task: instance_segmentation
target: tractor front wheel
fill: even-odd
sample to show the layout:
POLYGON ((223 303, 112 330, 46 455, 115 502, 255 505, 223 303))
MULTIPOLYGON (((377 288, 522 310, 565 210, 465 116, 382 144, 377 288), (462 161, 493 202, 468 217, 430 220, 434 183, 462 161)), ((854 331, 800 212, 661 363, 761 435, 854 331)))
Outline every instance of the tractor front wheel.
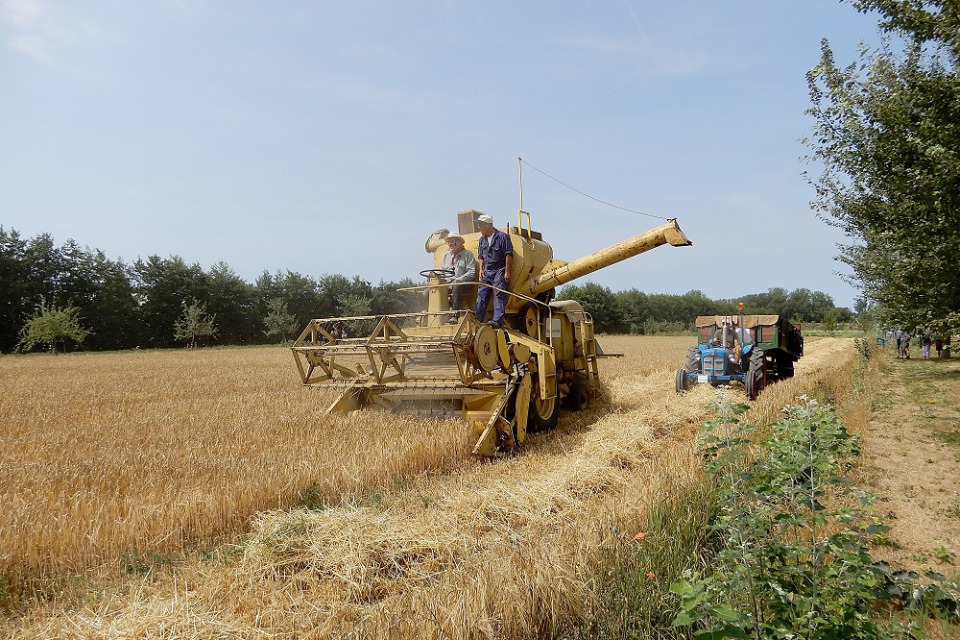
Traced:
POLYGON ((750 355, 749 368, 746 376, 745 385, 747 394, 750 400, 756 399, 767 383, 767 370, 765 354, 763 350, 759 349, 753 349, 750 355))
POLYGON ((688 387, 686 373, 686 369, 680 369, 676 371, 675 382, 676 391, 678 394, 684 392, 688 387))

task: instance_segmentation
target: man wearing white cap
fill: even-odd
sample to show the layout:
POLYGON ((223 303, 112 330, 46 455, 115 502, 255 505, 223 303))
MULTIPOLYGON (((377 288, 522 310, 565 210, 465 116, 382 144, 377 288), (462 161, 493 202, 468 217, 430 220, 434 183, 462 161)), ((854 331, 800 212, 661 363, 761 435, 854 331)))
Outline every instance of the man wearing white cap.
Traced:
MULTIPOLYGON (((442 260, 442 268, 453 272, 453 276, 446 279, 447 283, 463 283, 474 282, 476 275, 475 257, 472 252, 464 248, 464 238, 456 233, 451 233, 445 238, 448 249, 442 260)), ((468 287, 464 285, 457 285, 452 287, 452 305, 454 309, 461 309, 463 294, 468 287)))
MULTIPOLYGON (((480 268, 480 282, 505 290, 494 292, 494 311, 491 325, 498 328, 503 326, 507 295, 506 291, 509 287, 513 255, 513 248, 509 235, 493 227, 493 218, 485 213, 476 218, 481 235, 478 250, 478 256, 480 268)), ((485 319, 486 310, 492 290, 488 287, 481 286, 478 291, 475 315, 481 322, 485 319)))

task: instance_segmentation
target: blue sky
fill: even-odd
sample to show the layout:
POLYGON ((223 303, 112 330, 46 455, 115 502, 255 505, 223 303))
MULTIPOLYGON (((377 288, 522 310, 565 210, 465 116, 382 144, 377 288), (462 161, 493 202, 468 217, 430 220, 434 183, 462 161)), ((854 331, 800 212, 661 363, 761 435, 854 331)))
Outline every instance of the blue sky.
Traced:
MULTIPOLYGON (((456 211, 470 207, 492 214, 498 227, 515 220, 519 201, 517 156, 595 198, 631 209, 678 219, 694 247, 664 247, 599 272, 589 279, 612 288, 679 294, 696 288, 717 299, 782 287, 823 290, 849 307, 858 293, 835 274, 844 267, 832 258, 844 237, 809 210, 813 191, 801 175, 807 150, 798 140, 812 129, 804 73, 818 62, 821 37, 829 38, 840 62, 853 61, 858 41, 876 41, 876 20, 834 0, 687 2, 471 2, 456 0, 306 2, 0 0, 0 224, 27 237, 49 231, 59 245, 70 238, 130 263, 140 257, 177 255, 206 267, 223 260, 250 283, 263 271, 358 275, 370 281, 397 280, 431 266, 422 243, 436 228, 454 228, 456 211)), ((523 204, 560 259, 571 260, 657 225, 661 221, 603 206, 525 168, 523 204)))

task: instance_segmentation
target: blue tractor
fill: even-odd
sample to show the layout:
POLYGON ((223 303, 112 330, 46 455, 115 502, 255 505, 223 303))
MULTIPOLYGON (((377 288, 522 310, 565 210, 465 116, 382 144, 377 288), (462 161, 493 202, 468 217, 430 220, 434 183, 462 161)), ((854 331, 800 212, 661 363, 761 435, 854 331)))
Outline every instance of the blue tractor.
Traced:
POLYGON ((754 400, 767 385, 794 376, 794 364, 803 355, 803 339, 799 328, 777 315, 742 315, 737 316, 701 316, 696 319, 698 345, 690 348, 684 367, 676 372, 676 390, 679 394, 697 384, 706 383, 714 386, 727 385, 735 382, 744 385, 748 398, 754 400))

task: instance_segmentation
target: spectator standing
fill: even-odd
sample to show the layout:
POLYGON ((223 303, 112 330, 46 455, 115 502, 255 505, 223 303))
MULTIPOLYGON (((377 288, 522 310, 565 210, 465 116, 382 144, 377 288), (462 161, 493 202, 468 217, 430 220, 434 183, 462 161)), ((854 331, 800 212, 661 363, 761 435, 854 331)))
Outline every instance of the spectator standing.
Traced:
POLYGON ((921 336, 920 341, 922 349, 923 357, 925 359, 930 359, 931 341, 931 336, 925 331, 921 336))

